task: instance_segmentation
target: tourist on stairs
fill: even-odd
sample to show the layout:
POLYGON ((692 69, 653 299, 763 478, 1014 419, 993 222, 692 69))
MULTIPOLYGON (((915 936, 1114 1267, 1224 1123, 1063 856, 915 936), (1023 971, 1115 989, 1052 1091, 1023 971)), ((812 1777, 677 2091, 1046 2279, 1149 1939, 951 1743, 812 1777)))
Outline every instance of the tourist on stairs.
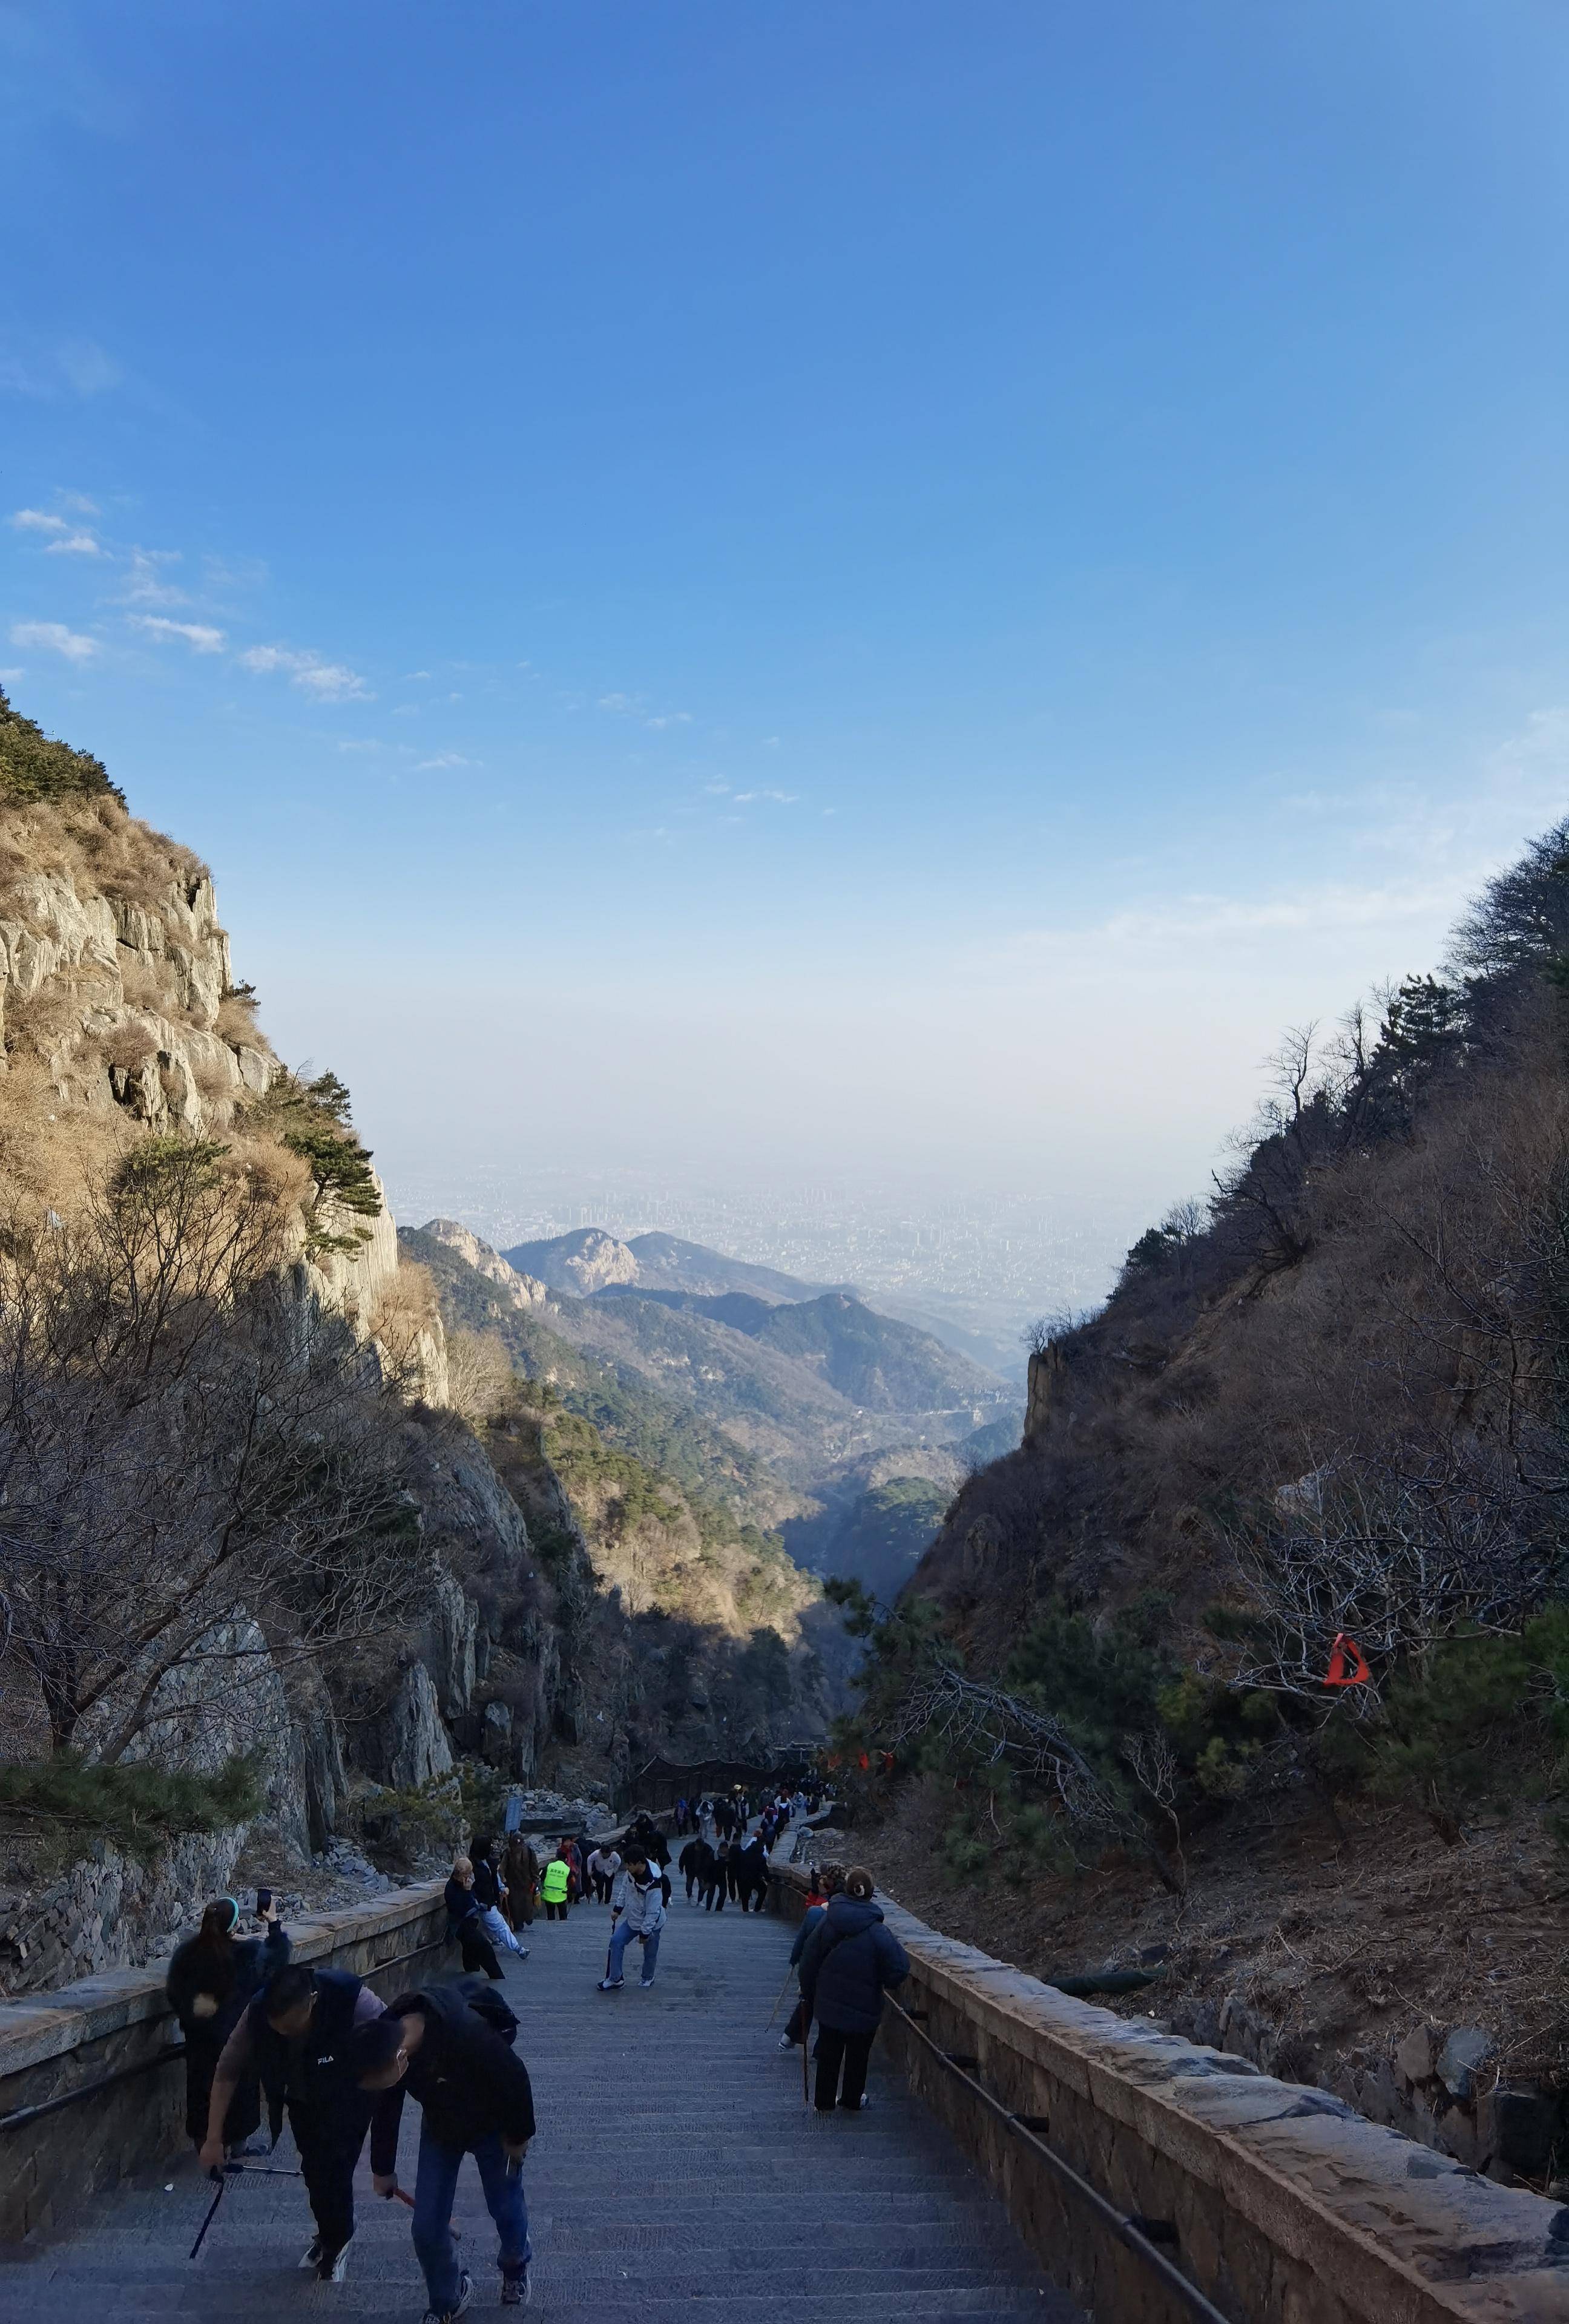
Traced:
POLYGON ((475 1869, 469 1857, 457 1857, 444 1891, 449 1939, 458 1942, 464 1972, 482 1971, 492 1979, 500 1980, 503 1975, 494 1947, 489 1940, 475 1891, 475 1869))
POLYGON ((573 1877, 572 1867, 567 1849, 567 1842, 558 1842, 556 1855, 545 1867, 541 1878, 540 1894, 548 1921, 565 1921, 568 1915, 568 1897, 573 1877))
MULTIPOLYGON (((199 2148, 207 2139, 212 2083, 222 2050, 257 1990, 289 1962, 291 1946, 270 1897, 260 1915, 266 1937, 236 1940, 234 1933, 241 1914, 236 1900, 226 1895, 206 1906, 198 1933, 176 1949, 166 1977, 166 1995, 180 2024, 186 2055, 186 2127, 189 2135, 199 2148)), ((254 2073, 238 2085, 223 2127, 224 2146, 232 2152, 241 2147, 261 2126, 260 2085, 254 2073)))
MULTIPOLYGON (((820 1875, 814 1868, 805 1903, 804 1914, 790 1950, 789 1965, 798 1971, 804 1952, 817 1926, 820 1923, 837 1884, 833 1875, 820 1875)), ((777 2047, 786 2052, 804 2041, 806 2026, 806 2003, 799 1994, 799 1982, 798 1978, 798 1998, 777 2047)))
POLYGON ((628 1944, 634 1937, 642 1947, 641 1989, 649 1989, 653 1984, 661 1932, 666 1920, 664 1884, 658 1868, 651 1866, 645 1857, 631 1849, 612 1895, 613 1923, 606 1975, 598 1987, 603 1991, 617 1990, 623 1983, 624 1954, 628 1944))
POLYGON ((843 1893, 833 1898, 808 1942, 801 1960, 800 1983, 808 2019, 815 2017, 819 2027, 815 2104, 818 2113, 833 2111, 835 2102, 845 2110, 857 2110, 868 2105, 864 2086, 872 2043, 881 2015, 883 1988, 901 1982, 909 1973, 909 1960, 884 1923, 881 1910, 872 1902, 874 1884, 869 1872, 857 1867, 845 1873, 843 1893))
POLYGON ((473 1851, 474 1895, 486 1933, 493 1944, 526 1959, 529 1949, 518 1941, 501 1911, 507 1891, 496 1866, 500 1849, 498 1840, 488 1836, 476 1840, 473 1851))
POLYGON ((609 1902, 614 1882, 621 1870, 623 1860, 619 1851, 612 1845, 607 1847, 596 1845, 587 1858, 586 1870, 593 1886, 595 1900, 604 1904, 609 1902))
POLYGON ((342 2282, 354 2231, 353 2174, 375 2103, 357 2084, 350 2055, 353 2033, 383 2013, 382 2001, 351 1972, 291 1964, 250 2002, 218 2060, 210 2098, 208 2136, 198 2156, 203 2170, 217 2171, 224 2162, 224 2127, 235 2092, 252 2073, 259 2073, 275 2140, 286 2110, 317 2231, 300 2263, 325 2282, 342 2282))
POLYGON ((511 2046, 517 2023, 503 1999, 478 1984, 452 1979, 404 1994, 355 2039, 355 2064, 360 2089, 384 2095, 377 2105, 371 2156, 374 2191, 388 2201, 397 2196, 398 2130, 405 2090, 420 2105, 421 2121, 411 2228, 414 2247, 425 2276, 429 2301, 426 2324, 449 2324, 469 2306, 472 2286, 457 2256, 450 2220, 464 2154, 474 2154, 488 2209, 498 2233, 502 2307, 529 2304, 531 2249, 521 2168, 536 2126, 530 2076, 511 2046))

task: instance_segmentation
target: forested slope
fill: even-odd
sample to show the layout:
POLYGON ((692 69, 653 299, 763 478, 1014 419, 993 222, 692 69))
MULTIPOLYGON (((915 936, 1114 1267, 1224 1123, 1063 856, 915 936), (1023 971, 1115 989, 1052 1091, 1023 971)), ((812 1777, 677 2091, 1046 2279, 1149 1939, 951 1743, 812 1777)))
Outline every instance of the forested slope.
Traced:
POLYGON ((1351 2094, 1508 2170, 1507 2143, 1407 2040, 1418 2019, 1475 2026, 1496 2070, 1549 2093, 1537 2124, 1556 2121, 1565 2063, 1563 1900, 1569 1670, 1564 1533, 1569 1473, 1569 825, 1494 882, 1457 933, 1444 976, 1413 979, 1326 1035, 1289 1036, 1260 1120, 1205 1204, 1183 1205, 1136 1243, 1102 1313, 1040 1338, 1026 1443, 965 1485, 893 1618, 878 1631, 861 1738, 893 1750, 899 1773, 881 1803, 895 1885, 958 1878, 949 1924, 998 1932, 1048 1968, 1152 1965, 1162 2010, 1351 2094))

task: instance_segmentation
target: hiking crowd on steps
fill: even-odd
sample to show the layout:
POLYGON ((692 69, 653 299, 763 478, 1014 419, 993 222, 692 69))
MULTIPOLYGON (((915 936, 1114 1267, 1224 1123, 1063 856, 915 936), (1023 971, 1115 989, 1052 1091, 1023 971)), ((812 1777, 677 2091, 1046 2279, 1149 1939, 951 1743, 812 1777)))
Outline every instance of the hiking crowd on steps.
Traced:
MULTIPOLYGON (((445 1899, 464 1974, 413 1988, 386 2005, 354 1973, 295 1963, 269 1896, 257 1896, 263 1935, 238 1939, 239 1904, 226 1896, 208 1906, 198 1932, 171 1961, 167 1989, 187 2038, 187 2125, 203 2168, 217 2178, 238 2153, 253 2152, 264 2102, 272 2146, 289 2123, 315 2228, 300 2264, 325 2283, 344 2282, 355 2233, 354 2174, 368 2134, 374 2193, 411 2209, 411 2237, 429 2294, 426 2324, 451 2324, 470 2307, 474 2284, 457 2258, 451 2218, 464 2156, 472 2153, 497 2237, 503 2307, 530 2302, 531 2247, 521 2169, 536 2124, 529 2070, 514 2049, 519 2023, 504 1994, 497 1947, 526 1961, 516 1931, 532 1921, 536 1895, 554 1920, 589 1898, 610 1908, 610 1941, 601 1993, 621 1990, 629 1946, 641 1950, 640 1987, 651 1989, 671 1902, 668 1842, 645 1814, 614 1844, 598 1843, 586 1860, 576 1840, 561 1839, 542 1866, 526 1841, 520 1849, 479 1834, 455 1862, 445 1899), (406 2097, 422 2110, 413 2193, 398 2185, 396 2150, 406 2097)), ((801 1995, 780 2049, 803 2042, 817 2019, 817 2111, 863 2109, 867 2063, 886 1988, 909 1974, 909 1962, 872 1900, 871 1876, 853 1868, 833 1894, 815 1890, 790 1958, 801 1995)), ((800 1796, 771 1803, 751 1833, 739 1815, 745 1798, 708 1803, 682 1858, 689 1903, 721 1911, 726 1895, 760 1911, 767 1878, 765 1839, 788 1827, 800 1796)))

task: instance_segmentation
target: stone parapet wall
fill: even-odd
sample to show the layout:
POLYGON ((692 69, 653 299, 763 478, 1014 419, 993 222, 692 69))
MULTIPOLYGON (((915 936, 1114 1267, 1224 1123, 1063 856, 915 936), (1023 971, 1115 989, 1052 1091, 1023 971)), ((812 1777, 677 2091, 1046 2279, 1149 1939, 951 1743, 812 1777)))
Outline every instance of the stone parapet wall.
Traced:
MULTIPOLYGON (((164 2161, 184 2146, 184 2066, 166 2054, 180 2036, 164 1995, 165 1961, 106 1973, 0 2007, 0 2243, 59 2227, 81 2201, 164 2161), (7 2128, 5 2118, 116 2076, 125 2076, 75 2103, 7 2128)), ((291 1927, 295 1960, 353 1970, 385 1997, 446 1968, 447 1920, 440 1882, 428 1882, 291 1927)))
MULTIPOLYGON (((1495 2183, 1362 2116, 1324 2091, 1269 2078, 1242 2059, 1177 2038, 1066 1996, 973 1947, 946 1939, 881 1895, 886 1922, 911 1959, 912 1975, 898 1997, 940 2051, 974 2061, 968 2070, 1010 2113, 1032 2118, 1051 2147, 1122 2213, 1171 2224, 1177 2237, 1167 2255, 1236 2324, 1569 2324, 1569 2209, 1495 2183)), ((1176 2324, 1189 2312, 1004 2121, 938 2062, 891 2009, 880 2039, 917 2090, 992 2181, 1044 2266, 1096 2317, 1176 2324)), ((771 1862, 774 1908, 798 1918, 807 1875, 780 1849, 771 1862)))

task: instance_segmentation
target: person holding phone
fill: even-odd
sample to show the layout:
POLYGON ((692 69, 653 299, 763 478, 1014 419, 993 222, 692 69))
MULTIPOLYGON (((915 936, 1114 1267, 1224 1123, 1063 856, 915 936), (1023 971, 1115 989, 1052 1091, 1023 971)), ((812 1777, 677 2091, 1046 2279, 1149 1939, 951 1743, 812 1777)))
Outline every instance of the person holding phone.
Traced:
MULTIPOLYGON (((166 1977, 166 1996, 179 2020, 186 2048, 186 2130, 198 2148, 206 2139, 212 2084, 220 2053, 254 1995, 289 1962, 291 1947, 269 1890, 258 1891, 257 1914, 263 1934, 236 1939, 241 1907, 234 1897, 225 1896, 207 1904, 198 1932, 175 1950, 166 1977)), ((260 2083, 254 2073, 237 2084, 223 2126, 223 2143, 229 2152, 243 2145, 258 2130, 261 2120, 260 2083)))

